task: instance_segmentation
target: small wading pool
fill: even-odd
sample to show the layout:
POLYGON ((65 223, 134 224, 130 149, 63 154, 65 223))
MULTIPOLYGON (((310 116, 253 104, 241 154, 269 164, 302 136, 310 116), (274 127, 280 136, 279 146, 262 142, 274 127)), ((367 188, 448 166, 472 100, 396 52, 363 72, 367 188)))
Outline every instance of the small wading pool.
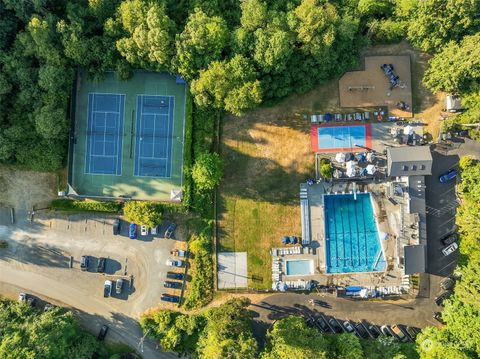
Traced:
POLYGON ((314 275, 313 261, 314 260, 287 260, 286 263, 286 275, 314 275))

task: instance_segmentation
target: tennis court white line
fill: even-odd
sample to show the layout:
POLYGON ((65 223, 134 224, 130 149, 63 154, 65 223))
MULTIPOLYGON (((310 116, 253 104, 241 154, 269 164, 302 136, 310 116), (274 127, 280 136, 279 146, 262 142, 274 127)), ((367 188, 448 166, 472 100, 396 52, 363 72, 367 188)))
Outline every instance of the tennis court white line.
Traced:
MULTIPOLYGON (((90 134, 95 133, 98 127, 96 125, 94 115, 102 114, 104 115, 103 119, 104 123, 103 127, 103 146, 101 155, 93 153, 93 147, 96 143, 95 138, 90 138, 90 143, 88 147, 89 151, 86 151, 85 156, 85 169, 84 173, 90 175, 113 174, 118 176, 121 175, 121 157, 120 160, 120 167, 118 162, 120 154, 121 133, 120 135, 122 116, 121 107, 122 99, 125 108, 125 94, 111 93, 88 93, 87 104, 88 102, 86 142, 89 142, 89 128, 90 130, 90 134), (96 95, 115 95, 115 104, 119 111, 104 111, 94 110, 95 106, 95 99, 96 95), (113 172, 107 171, 106 170, 102 173, 98 173, 92 172, 93 163, 91 159, 98 158, 116 159, 113 172), (114 142, 114 155, 106 155, 106 143, 107 129, 114 129, 117 133, 117 138, 114 142), (115 121, 116 125, 115 127, 107 127, 107 114, 111 114, 116 115, 115 121), (90 94, 92 98, 91 108, 90 112, 90 94), (90 126, 89 125, 89 120, 91 117, 90 126), (90 159, 88 159, 88 154, 90 154, 90 159), (117 173, 120 168, 120 173, 117 173)), ((102 134, 98 133, 101 137, 102 134)), ((113 141, 107 141, 110 143, 113 141)))

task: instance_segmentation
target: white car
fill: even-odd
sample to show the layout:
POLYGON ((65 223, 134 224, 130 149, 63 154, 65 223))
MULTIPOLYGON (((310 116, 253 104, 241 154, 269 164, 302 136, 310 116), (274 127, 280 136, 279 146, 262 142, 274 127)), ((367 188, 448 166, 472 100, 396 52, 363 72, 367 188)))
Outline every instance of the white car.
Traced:
POLYGON ((184 262, 182 260, 174 259, 167 259, 166 264, 167 266, 176 267, 182 267, 184 266, 184 262))
POLYGON ((443 249, 442 252, 444 256, 447 256, 451 254, 457 250, 458 248, 458 244, 455 242, 451 244, 443 249))
POLYGON ((148 227, 144 226, 146 225, 141 225, 141 235, 144 236, 148 235, 148 227))

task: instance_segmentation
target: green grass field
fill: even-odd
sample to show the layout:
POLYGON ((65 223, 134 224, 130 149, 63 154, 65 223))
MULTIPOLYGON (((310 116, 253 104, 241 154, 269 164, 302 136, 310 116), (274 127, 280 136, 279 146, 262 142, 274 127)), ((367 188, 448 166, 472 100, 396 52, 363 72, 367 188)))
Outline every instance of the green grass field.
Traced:
POLYGON ((140 71, 136 71, 131 79, 127 81, 116 80, 115 73, 109 71, 103 81, 96 83, 89 80, 81 71, 78 76, 75 116, 76 123, 75 128, 76 142, 73 153, 71 186, 80 195, 96 197, 117 197, 122 196, 145 200, 169 201, 171 189, 181 189, 183 181, 183 154, 185 111, 186 89, 185 84, 176 84, 175 77, 165 73, 155 73, 140 71), (137 108, 137 95, 162 95, 175 97, 172 142, 172 170, 170 178, 134 176, 135 146, 135 128, 137 108), (125 101, 122 156, 122 171, 120 176, 97 174, 85 174, 86 135, 88 116, 88 93, 102 93, 125 94, 125 101))

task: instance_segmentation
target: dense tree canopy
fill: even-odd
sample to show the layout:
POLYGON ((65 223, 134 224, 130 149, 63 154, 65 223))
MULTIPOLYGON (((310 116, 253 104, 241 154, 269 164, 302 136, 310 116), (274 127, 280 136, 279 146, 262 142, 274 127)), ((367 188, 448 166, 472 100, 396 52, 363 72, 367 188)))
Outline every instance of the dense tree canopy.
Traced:
POLYGON ((25 304, 16 303, 0 298, 0 357, 7 359, 32 358, 43 358, 47 359, 68 358, 89 359, 93 357, 95 352, 100 351, 100 346, 96 338, 82 330, 71 312, 66 312, 58 308, 41 313, 25 304))
POLYGON ((475 33, 480 30, 480 17, 478 16, 480 9, 480 0, 424 0, 417 1, 415 11, 412 11, 412 17, 408 31, 408 37, 412 42, 416 46, 427 52, 439 52, 445 44, 452 40, 457 41, 461 40, 463 36, 475 33))
POLYGON ((152 228, 160 224, 162 217, 162 209, 160 205, 156 203, 144 201, 127 201, 124 206, 124 213, 125 217, 129 222, 134 223, 152 228))

